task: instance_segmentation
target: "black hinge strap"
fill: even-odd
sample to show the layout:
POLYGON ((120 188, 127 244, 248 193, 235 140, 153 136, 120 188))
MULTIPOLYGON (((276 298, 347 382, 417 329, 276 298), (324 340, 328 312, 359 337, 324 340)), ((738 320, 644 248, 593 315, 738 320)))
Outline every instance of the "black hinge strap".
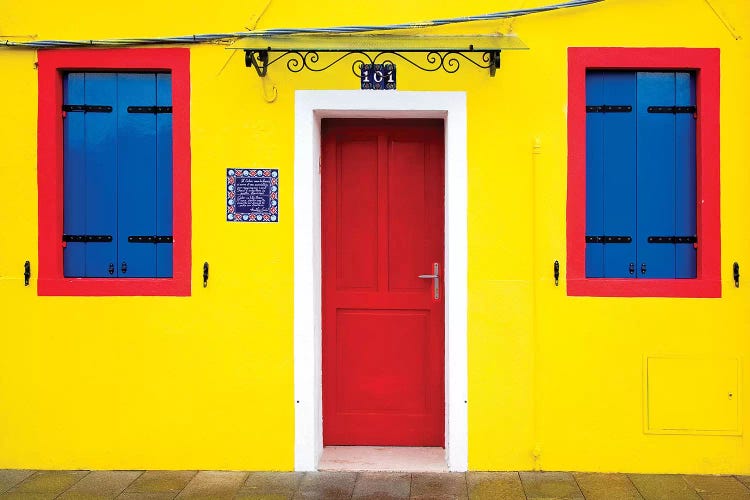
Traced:
POLYGON ((589 112, 617 113, 626 112, 632 112, 632 106, 628 105, 593 105, 591 106, 586 106, 586 111, 589 112))
POLYGON ((112 235, 81 235, 63 234, 62 239, 65 242, 104 243, 112 242, 112 235))
POLYGON ((697 236, 648 236, 648 243, 661 243, 684 244, 692 244, 697 243, 697 236))
POLYGON ((62 106, 62 110, 66 112, 89 112, 112 113, 112 106, 98 105, 72 105, 68 104, 62 106))
POLYGON ((129 106, 127 109, 128 114, 129 113, 153 114, 160 113, 172 113, 172 106, 129 106))
POLYGON ((604 244, 609 243, 631 243, 633 239, 629 236, 605 236, 585 236, 586 243, 600 243, 604 244))
POLYGON ((143 235, 145 236, 137 235, 132 235, 128 237, 128 242, 133 243, 173 243, 173 236, 170 235, 166 236, 155 236, 143 235))
POLYGON ((648 113, 666 113, 670 114, 681 113, 697 113, 697 107, 693 105, 694 106, 650 106, 646 109, 648 113))

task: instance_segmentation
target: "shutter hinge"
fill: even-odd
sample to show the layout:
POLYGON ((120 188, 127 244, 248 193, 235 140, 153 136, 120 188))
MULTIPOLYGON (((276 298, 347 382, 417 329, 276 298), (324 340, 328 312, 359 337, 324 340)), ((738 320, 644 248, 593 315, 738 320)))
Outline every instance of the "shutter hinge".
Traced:
POLYGON ((604 244, 611 243, 632 243, 632 236, 611 236, 597 235, 595 236, 586 236, 585 239, 586 243, 600 243, 604 244))
POLYGON ((129 113, 151 114, 155 114, 172 113, 172 106, 128 106, 127 111, 129 113))
POLYGON ((648 113, 672 114, 683 113, 691 113, 693 114, 697 112, 697 106, 650 106, 646 109, 648 113))
POLYGON ((66 243, 69 242, 97 243, 105 243, 112 242, 112 235, 80 235, 62 234, 62 241, 66 243))
POLYGON ((174 238, 170 235, 166 236, 151 236, 147 235, 143 236, 134 236, 132 235, 128 237, 128 243, 172 243, 174 238))
POLYGON ((112 113, 112 106, 100 105, 72 105, 68 104, 62 106, 62 112, 89 112, 108 113, 112 113))
POLYGON ((697 236, 649 236, 647 240, 649 244, 650 243, 661 243, 684 244, 693 244, 697 243, 697 236))
POLYGON ((632 106, 628 105, 593 105, 585 107, 587 112, 605 113, 613 113, 632 112, 632 106))

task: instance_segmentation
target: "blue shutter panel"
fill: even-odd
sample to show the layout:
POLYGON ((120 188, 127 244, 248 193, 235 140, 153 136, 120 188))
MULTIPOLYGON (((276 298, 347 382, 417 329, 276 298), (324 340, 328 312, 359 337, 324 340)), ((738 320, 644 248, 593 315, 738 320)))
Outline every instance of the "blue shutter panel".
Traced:
POLYGON ((606 74, 603 90, 605 105, 630 105, 633 111, 605 113, 603 118, 604 198, 604 235, 609 236, 630 236, 634 241, 630 243, 613 243, 604 245, 604 276, 608 278, 626 278, 634 276, 630 273, 630 264, 636 260, 636 248, 634 244, 636 229, 636 117, 634 112, 636 103, 636 83, 635 74, 631 72, 611 72, 606 74))
MULTIPOLYGON (((604 187, 603 138, 603 113, 587 112, 586 117, 586 234, 592 236, 604 234, 604 187)), ((597 243, 586 243, 586 277, 604 277, 604 245, 597 243)), ((602 72, 588 72, 586 76, 586 106, 596 106, 604 103, 603 84, 605 76, 602 72)))
MULTIPOLYGON (((70 235, 115 235, 117 226, 116 201, 117 195, 116 174, 116 113, 108 113, 73 111, 66 113, 63 126, 64 140, 64 170, 63 233, 70 235)), ((65 277, 110 277, 109 269, 116 259, 116 245, 112 242, 67 242, 63 252, 63 269, 65 277)), ((116 107, 116 81, 113 75, 92 73, 70 73, 64 79, 64 104, 75 105, 98 105, 116 107)))
POLYGON ((638 84, 638 170, 637 174, 638 204, 638 233, 637 237, 638 269, 638 276, 644 278, 675 278, 675 245, 667 243, 648 243, 649 236, 672 236, 676 235, 675 218, 675 113, 648 113, 648 106, 675 106, 675 73, 641 72, 637 74, 638 84))
MULTIPOLYGON (((156 136, 157 147, 156 170, 156 214, 157 236, 171 236, 173 232, 173 198, 172 113, 161 113, 156 116, 156 136)), ((158 243, 156 247, 156 277, 164 278, 173 276, 173 245, 169 243, 158 243)), ((171 74, 158 74, 156 78, 157 90, 157 106, 172 106, 171 74)))
MULTIPOLYGON (((586 232, 588 236, 615 236, 635 238, 636 212, 635 172, 636 168, 636 120, 634 112, 606 112, 587 112, 587 157, 586 161, 587 209, 586 232)), ((635 110, 636 92, 635 74, 631 72, 588 72, 587 77, 587 106, 630 106, 635 110)), ((628 278, 633 276, 630 272, 631 263, 635 263, 636 251, 634 243, 599 243, 586 244, 586 277, 628 278)))
MULTIPOLYGON (((676 206, 676 236, 696 236, 696 121, 692 113, 678 113, 676 117, 675 145, 676 169, 675 192, 676 206)), ((692 244, 677 244, 675 250, 675 260, 676 278, 695 278, 697 274, 696 262, 697 258, 697 250, 692 244)), ((682 73, 675 74, 676 106, 696 106, 695 89, 695 80, 692 73, 682 73)))
MULTIPOLYGON (((84 118, 84 113, 76 112, 70 112, 63 121, 63 137, 64 159, 63 184, 64 195, 63 208, 63 233, 68 234, 86 234, 86 152, 84 118)), ((86 272, 86 244, 82 242, 68 242, 63 250, 63 257, 64 277, 84 277, 86 272)), ((84 81, 85 77, 83 73, 70 73, 63 79, 63 104, 84 104, 84 81)))
POLYGON ((134 243, 128 241, 129 236, 156 236, 156 230, 156 113, 128 113, 128 106, 156 106, 156 74, 137 74, 119 73, 117 77, 119 89, 118 102, 118 136, 119 142, 117 151, 118 167, 118 258, 117 271, 120 277, 154 277, 156 273, 156 243, 134 243))
POLYGON ((90 235, 113 235, 113 242, 86 243, 86 277, 115 277, 109 273, 110 264, 116 263, 116 251, 117 211, 116 201, 117 197, 116 159, 117 143, 117 113, 116 109, 117 91, 116 75, 104 73, 86 73, 85 80, 86 104, 112 106, 113 111, 109 113, 89 112, 85 113, 85 135, 87 155, 86 162, 86 232, 90 235))

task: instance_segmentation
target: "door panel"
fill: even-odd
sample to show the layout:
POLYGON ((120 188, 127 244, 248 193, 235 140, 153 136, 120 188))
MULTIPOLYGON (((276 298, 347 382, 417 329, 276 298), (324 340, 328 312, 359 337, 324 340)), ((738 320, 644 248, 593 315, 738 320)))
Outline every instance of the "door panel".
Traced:
POLYGON ((432 274, 434 262, 443 268, 444 226, 444 165, 442 120, 323 120, 322 139, 323 388, 324 445, 442 446, 444 442, 444 329, 443 281, 440 277, 441 298, 433 299, 433 280, 417 278, 421 274, 432 274))
POLYGON ((377 191, 372 189, 371 185, 377 185, 378 168, 376 155, 371 153, 377 150, 377 140, 353 141, 342 144, 337 153, 337 184, 336 213, 340 219, 340 223, 337 227, 337 246, 341 255, 337 262, 337 286, 338 290, 357 289, 377 290, 377 208, 378 204, 377 191))

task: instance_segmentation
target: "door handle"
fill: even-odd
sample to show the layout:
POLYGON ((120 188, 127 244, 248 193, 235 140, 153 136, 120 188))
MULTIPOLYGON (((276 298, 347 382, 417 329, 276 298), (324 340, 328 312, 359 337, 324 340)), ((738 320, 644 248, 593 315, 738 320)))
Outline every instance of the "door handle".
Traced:
POLYGON ((428 274, 418 275, 418 278, 423 279, 433 279, 433 298, 438 301, 440 297, 440 285, 439 264, 434 262, 433 267, 433 274, 428 274))

